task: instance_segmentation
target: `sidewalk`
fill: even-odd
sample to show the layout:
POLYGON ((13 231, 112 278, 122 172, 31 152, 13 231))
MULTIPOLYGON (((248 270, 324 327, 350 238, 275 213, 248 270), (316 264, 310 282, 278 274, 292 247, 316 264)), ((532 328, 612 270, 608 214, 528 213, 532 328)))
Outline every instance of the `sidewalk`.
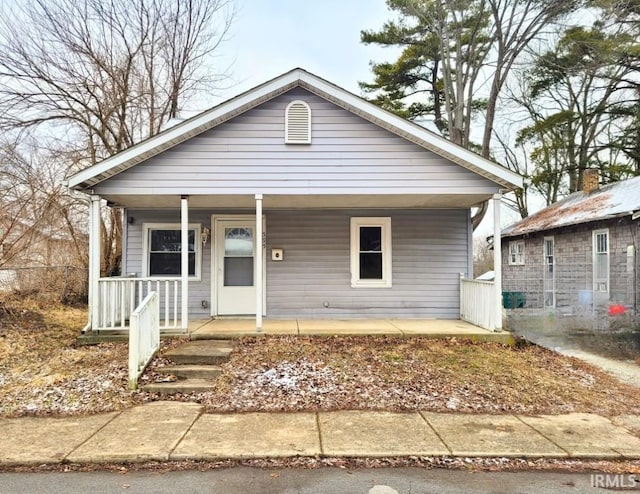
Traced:
POLYGON ((53 464, 63 462, 94 463, 184 460, 209 460, 300 456, 355 457, 424 456, 640 459, 640 439, 628 430, 640 431, 640 417, 622 416, 611 420, 592 414, 571 414, 552 416, 440 414, 424 412, 401 413, 352 411, 307 413, 204 414, 201 405, 176 402, 153 402, 123 411, 85 417, 0 419, 0 436, 2 440, 0 466, 53 464))

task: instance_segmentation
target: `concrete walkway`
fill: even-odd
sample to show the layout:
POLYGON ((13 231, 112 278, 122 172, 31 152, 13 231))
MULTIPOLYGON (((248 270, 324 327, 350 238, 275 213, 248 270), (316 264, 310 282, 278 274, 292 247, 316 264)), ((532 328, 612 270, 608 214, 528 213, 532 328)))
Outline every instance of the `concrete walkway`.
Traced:
POLYGON ((176 402, 153 402, 122 411, 86 417, 0 419, 0 466, 53 464, 62 462, 83 463, 98 463, 182 460, 207 460, 305 456, 352 457, 425 456, 640 459, 640 422, 637 417, 617 417, 611 420, 593 414, 571 414, 552 416, 438 414, 423 412, 399 413, 346 411, 338 412, 296 413, 204 414, 201 405, 176 402))
POLYGON ((219 318, 215 319, 193 320, 189 322, 189 332, 191 339, 205 339, 218 338, 222 339, 261 335, 313 335, 320 336, 343 335, 378 335, 417 336, 437 338, 455 337, 472 339, 478 341, 491 341, 509 344, 513 342, 512 334, 506 331, 492 332, 461 320, 423 319, 355 319, 349 320, 327 319, 294 319, 286 320, 264 319, 262 332, 256 332, 254 319, 219 318))
POLYGON ((632 361, 625 361, 595 354, 591 352, 581 349, 579 343, 573 342, 563 333, 546 334, 528 330, 522 333, 522 337, 540 346, 550 349, 557 353, 564 355, 578 358, 587 362, 603 370, 622 382, 636 387, 640 387, 640 366, 632 361))

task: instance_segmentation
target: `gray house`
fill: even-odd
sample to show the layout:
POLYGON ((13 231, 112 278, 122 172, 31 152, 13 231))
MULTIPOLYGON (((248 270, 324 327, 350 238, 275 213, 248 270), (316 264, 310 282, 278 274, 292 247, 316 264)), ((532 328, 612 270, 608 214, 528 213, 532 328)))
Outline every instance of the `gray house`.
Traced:
POLYGON ((188 318, 255 316, 258 329, 264 318, 461 318, 460 274, 472 274, 471 208, 488 200, 500 201, 500 193, 521 186, 521 177, 414 124, 396 116, 304 70, 294 69, 70 177, 68 187, 92 195, 90 300, 91 330, 126 328, 129 313, 151 289, 160 293, 162 328, 186 329, 188 318), (101 202, 124 210, 123 278, 99 278, 99 219, 101 202))
POLYGON ((571 315, 635 313, 639 302, 637 250, 640 230, 640 177, 634 178, 600 187, 597 170, 588 170, 585 176, 584 190, 572 194, 552 205, 505 229, 502 233, 502 255, 503 289, 505 293, 505 307, 514 309, 527 309, 571 315))

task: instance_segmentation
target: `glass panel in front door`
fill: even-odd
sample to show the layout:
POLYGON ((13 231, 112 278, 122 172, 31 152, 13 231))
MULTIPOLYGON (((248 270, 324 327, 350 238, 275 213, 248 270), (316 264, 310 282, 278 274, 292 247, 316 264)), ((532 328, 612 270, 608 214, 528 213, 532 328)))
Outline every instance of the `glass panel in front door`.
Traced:
POLYGON ((253 234, 253 228, 249 227, 226 227, 224 235, 224 286, 253 286, 254 265, 253 260, 254 243, 253 234))

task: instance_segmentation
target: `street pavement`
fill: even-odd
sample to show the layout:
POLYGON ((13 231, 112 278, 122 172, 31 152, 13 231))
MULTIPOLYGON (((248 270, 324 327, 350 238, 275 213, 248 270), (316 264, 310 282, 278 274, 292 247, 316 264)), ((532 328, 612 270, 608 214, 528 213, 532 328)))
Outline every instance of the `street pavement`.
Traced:
POLYGON ((576 413, 549 416, 461 414, 418 412, 397 413, 374 411, 346 411, 307 413, 263 413, 207 414, 199 404, 166 401, 149 403, 122 411, 84 417, 38 418, 33 417, 0 419, 0 466, 70 463, 112 463, 179 460, 210 461, 230 459, 305 457, 371 457, 426 456, 526 458, 640 459, 640 438, 635 435, 640 430, 638 416, 621 416, 610 419, 596 415, 576 413))
POLYGON ((602 474, 527 471, 523 472, 473 472, 458 470, 411 468, 347 469, 334 468, 302 469, 283 469, 236 467, 203 471, 192 470, 163 472, 143 471, 120 473, 101 471, 88 472, 0 473, 0 494, 23 494, 43 493, 52 494, 69 494, 93 492, 104 494, 175 494, 237 494, 260 493, 301 494, 419 494, 434 493, 443 494, 492 493, 546 494, 567 493, 604 493, 619 490, 637 490, 640 485, 635 476, 623 474, 606 476, 602 474))

